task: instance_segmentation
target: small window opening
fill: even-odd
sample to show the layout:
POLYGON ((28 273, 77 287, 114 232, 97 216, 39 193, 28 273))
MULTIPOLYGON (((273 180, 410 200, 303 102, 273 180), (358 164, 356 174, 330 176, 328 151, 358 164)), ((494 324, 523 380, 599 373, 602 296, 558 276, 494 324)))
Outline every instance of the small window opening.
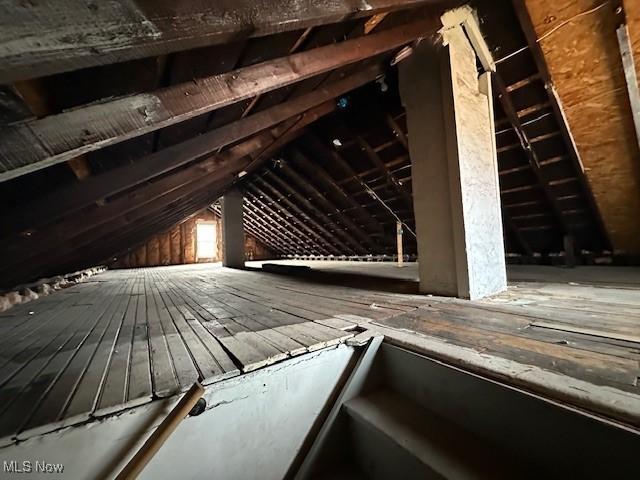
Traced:
POLYGON ((197 253, 197 259, 200 260, 206 259, 207 260, 213 260, 216 256, 216 223, 199 223, 196 225, 197 253))

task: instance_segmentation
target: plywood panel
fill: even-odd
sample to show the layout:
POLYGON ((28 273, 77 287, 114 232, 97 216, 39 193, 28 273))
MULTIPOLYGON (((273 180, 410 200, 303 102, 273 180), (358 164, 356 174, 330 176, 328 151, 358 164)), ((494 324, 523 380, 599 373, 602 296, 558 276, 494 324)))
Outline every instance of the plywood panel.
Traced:
MULTIPOLYGON (((585 169, 586 175, 615 249, 640 254, 640 224, 637 220, 637 213, 640 209, 640 156, 633 123, 616 35, 617 19, 611 6, 607 5, 591 13, 583 14, 602 3, 594 0, 524 0, 539 38, 570 19, 571 21, 543 39, 540 43, 585 169)), ((637 49, 637 36, 634 41, 637 49)))
POLYGON ((632 47, 638 78, 640 78, 640 3, 636 0, 624 0, 623 4, 630 36, 632 47))

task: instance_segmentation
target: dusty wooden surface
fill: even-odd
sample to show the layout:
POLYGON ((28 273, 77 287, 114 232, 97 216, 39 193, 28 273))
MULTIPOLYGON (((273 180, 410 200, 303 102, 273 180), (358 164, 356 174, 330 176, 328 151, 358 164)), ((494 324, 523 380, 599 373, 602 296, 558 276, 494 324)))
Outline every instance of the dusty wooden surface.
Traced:
MULTIPOLYGON (((393 264, 350 263, 340 269, 340 262, 321 262, 338 265, 330 269, 288 275, 226 269, 213 264, 205 264, 108 271, 74 287, 11 309, 0 316, 0 437, 5 442, 81 422, 187 389, 198 377, 208 384, 297 355, 343 342, 355 335, 354 326, 388 329, 413 339, 436 338, 452 348, 505 359, 527 368, 539 369, 587 384, 585 391, 576 392, 589 406, 591 388, 605 392, 600 402, 613 401, 606 392, 615 390, 633 404, 640 402, 637 383, 640 372, 640 284, 634 280, 633 269, 623 269, 619 282, 577 284, 571 281, 544 283, 539 278, 553 278, 553 268, 518 276, 536 280, 512 282, 508 291, 490 299, 474 302, 409 294, 413 283, 412 264, 401 270, 393 264)), ((616 270, 607 269, 605 277, 612 278, 616 270)), ((571 404, 570 396, 561 399, 571 404)))

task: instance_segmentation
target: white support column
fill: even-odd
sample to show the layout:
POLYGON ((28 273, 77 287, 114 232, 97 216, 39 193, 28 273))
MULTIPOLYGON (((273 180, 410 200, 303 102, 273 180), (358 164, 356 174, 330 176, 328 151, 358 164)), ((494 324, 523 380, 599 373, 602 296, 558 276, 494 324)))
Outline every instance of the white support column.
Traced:
POLYGON ((474 299, 500 292, 506 288, 506 273, 493 119, 490 74, 478 75, 475 52, 463 28, 466 23, 475 21, 469 8, 444 14, 443 45, 420 44, 409 58, 400 64, 400 88, 407 115, 415 217, 416 221, 421 292, 474 299))
POLYGON ((243 222, 243 196, 242 191, 236 188, 229 191, 222 197, 221 202, 222 233, 223 235, 223 266, 234 268, 244 268, 245 254, 245 246, 243 222))

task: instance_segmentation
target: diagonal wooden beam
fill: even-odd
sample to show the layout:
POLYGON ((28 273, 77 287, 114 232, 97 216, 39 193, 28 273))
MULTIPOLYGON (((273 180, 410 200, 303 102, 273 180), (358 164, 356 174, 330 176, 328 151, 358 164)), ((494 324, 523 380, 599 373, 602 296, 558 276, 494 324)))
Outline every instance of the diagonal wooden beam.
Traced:
POLYGON ((317 178, 337 194, 353 211, 357 212, 368 224, 377 226, 378 224, 367 209, 363 207, 356 201, 352 197, 347 191, 338 184, 335 180, 323 167, 312 161, 300 150, 292 147, 291 151, 292 157, 297 164, 301 166, 306 174, 311 178, 317 178))
POLYGON ((355 139, 367 155, 371 161, 386 179, 387 184, 390 185, 403 200, 405 204, 409 209, 413 209, 413 200, 411 195, 399 181, 395 177, 390 171, 378 155, 368 143, 365 139, 358 135, 355 139))
MULTIPOLYGON (((288 253, 286 247, 278 244, 271 238, 266 237, 255 225, 250 218, 249 218, 243 213, 243 222, 245 230, 247 231, 266 246, 267 248, 271 249, 273 253, 284 254, 288 253)), ((221 218, 221 210, 219 205, 217 203, 210 205, 209 210, 211 211, 221 218)))
POLYGON ((312 216, 304 211, 286 196, 262 177, 258 176, 253 179, 253 186, 267 198, 271 198, 274 203, 278 202, 287 206, 293 213, 302 219, 306 219, 315 229, 328 245, 331 245, 334 254, 340 254, 355 253, 347 244, 343 242, 328 230, 312 216))
POLYGON ((563 214, 562 210, 555 194, 551 189, 548 178, 541 168, 537 154, 527 134, 523 128, 505 85, 497 72, 492 75, 493 82, 496 88, 496 93, 503 109, 518 138, 520 145, 524 151, 530 166, 536 178, 538 183, 542 189, 546 199, 550 206, 557 222, 565 234, 570 232, 571 228, 563 214))
POLYGON ((290 253, 300 253, 308 251, 313 251, 319 253, 315 246, 297 237, 288 229, 286 225, 269 216, 267 213, 254 204, 252 199, 248 199, 245 203, 245 210, 252 214, 254 219, 261 227, 266 234, 279 238, 282 242, 290 247, 290 253))
POLYGON ((443 3, 435 0, 369 0, 365 2, 355 2, 351 0, 218 0, 214 2, 136 0, 135 2, 120 0, 92 4, 78 0, 64 0, 53 2, 23 2, 12 0, 1 3, 0 10, 0 62, 3 66, 0 72, 0 84, 94 66, 108 64, 233 41, 248 37, 257 37, 368 16, 399 9, 443 3))
MULTIPOLYGON (((317 107, 286 128, 279 127, 233 147, 216 158, 214 163, 210 164, 205 161, 122 196, 107 204, 79 216, 74 216, 47 229, 24 238, 19 243, 10 238, 0 251, 0 270, 9 271, 18 264, 46 262, 46 255, 51 249, 60 248, 71 245, 79 249, 85 244, 89 244, 119 231, 126 226, 134 223, 144 216, 160 211, 173 203, 180 204, 199 192, 205 191, 205 196, 212 191, 218 194, 238 180, 238 174, 271 155, 281 147, 280 141, 294 139, 308 123, 333 110, 333 105, 317 107), (220 157, 227 157, 224 162, 220 157)), ((197 209, 206 207, 197 202, 197 209)))
POLYGON ((558 122, 566 146, 568 150, 570 159, 578 176, 584 194, 588 201, 591 211, 595 218, 605 247, 611 249, 612 243, 593 193, 585 174, 577 147, 570 130, 554 86, 540 45, 530 16, 523 0, 512 0, 512 4, 521 28, 527 41, 527 45, 536 65, 540 77, 544 83, 548 96, 550 105, 558 122))
POLYGON ((61 162, 90 151, 145 134, 243 100, 359 61, 394 49, 432 32, 436 22, 432 20, 421 20, 416 22, 369 35, 329 45, 220 74, 160 89, 153 92, 133 95, 99 103, 82 106, 72 110, 5 129, 0 132, 0 143, 4 144, 0 156, 0 182, 61 162))
POLYGON ((398 140, 403 146, 408 153, 409 150, 408 139, 406 135, 400 126, 391 114, 386 114, 386 120, 388 125, 398 140))
POLYGON ((360 242, 372 251, 377 251, 381 249, 377 242, 364 230, 346 215, 317 188, 308 178, 304 178, 290 166, 283 162, 280 167, 285 174, 300 188, 307 191, 318 200, 320 204, 324 205, 329 214, 335 215, 346 228, 358 238, 360 242))
POLYGON ((1 220, 12 231, 19 231, 29 228, 36 228, 40 225, 71 214, 95 202, 140 184, 204 156, 216 152, 221 148, 301 114, 347 92, 359 87, 375 79, 381 70, 375 66, 325 86, 307 94, 231 123, 212 131, 141 158, 135 162, 77 182, 25 205, 19 214, 15 212, 1 220))
POLYGON ((295 216, 293 221, 282 215, 275 209, 265 202, 252 192, 250 188, 245 191, 246 198, 256 204, 262 213, 269 216, 273 221, 280 223, 290 235, 296 234, 299 238, 299 242, 315 249, 323 254, 330 254, 329 250, 307 233, 304 232, 296 225, 301 223, 295 221, 295 216))
POLYGON ((340 252, 333 246, 329 240, 325 238, 304 222, 304 216, 294 214, 287 208, 254 183, 246 184, 247 194, 255 197, 265 210, 272 212, 272 214, 288 225, 291 230, 298 231, 299 235, 303 235, 314 243, 320 249, 328 254, 339 254, 340 252), (266 199, 263 203, 262 198, 266 199), (300 231, 301 229, 305 232, 300 231))
POLYGON ((361 242, 357 241, 349 232, 345 226, 339 225, 335 222, 313 202, 300 193, 298 189, 293 187, 290 183, 285 181, 273 171, 269 170, 265 170, 264 175, 274 187, 293 198, 303 207, 322 223, 325 227, 330 228, 348 244, 350 248, 362 254, 366 253, 366 249, 362 246, 361 242))

